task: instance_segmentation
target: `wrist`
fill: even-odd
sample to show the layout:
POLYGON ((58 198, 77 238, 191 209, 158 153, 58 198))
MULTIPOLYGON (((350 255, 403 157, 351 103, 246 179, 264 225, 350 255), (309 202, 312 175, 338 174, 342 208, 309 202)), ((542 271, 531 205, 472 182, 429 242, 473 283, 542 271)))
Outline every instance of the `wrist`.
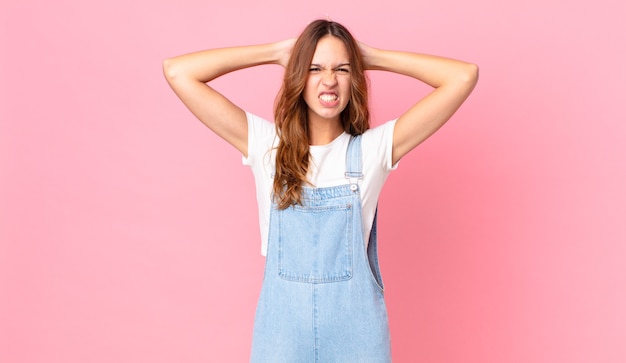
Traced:
POLYGON ((382 70, 384 51, 380 49, 369 47, 366 48, 362 49, 363 53, 363 57, 366 67, 366 69, 371 70, 382 70))
POLYGON ((292 49, 296 39, 287 39, 281 41, 275 42, 270 44, 272 55, 272 63, 280 65, 286 67, 288 62, 290 58, 292 49))

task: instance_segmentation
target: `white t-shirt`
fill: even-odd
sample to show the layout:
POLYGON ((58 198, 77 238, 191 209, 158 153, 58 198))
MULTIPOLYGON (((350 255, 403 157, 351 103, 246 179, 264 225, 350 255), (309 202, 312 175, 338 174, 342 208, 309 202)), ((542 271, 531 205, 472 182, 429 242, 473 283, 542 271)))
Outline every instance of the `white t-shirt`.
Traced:
MULTIPOLYGON (((259 219, 262 242, 261 251, 262 255, 266 256, 268 237, 270 213, 272 203, 271 199, 275 164, 275 151, 278 141, 274 124, 255 115, 246 112, 248 121, 248 156, 242 158, 243 164, 250 166, 255 179, 257 200, 259 211, 259 219)), ((390 172, 398 166, 392 164, 392 152, 394 119, 374 128, 367 130, 362 136, 363 179, 358 182, 362 201, 362 212, 365 244, 368 241, 381 190, 390 172)), ((311 155, 308 178, 314 187, 328 187, 348 184, 345 175, 346 167, 345 163, 350 134, 344 132, 329 144, 309 146, 311 155)))

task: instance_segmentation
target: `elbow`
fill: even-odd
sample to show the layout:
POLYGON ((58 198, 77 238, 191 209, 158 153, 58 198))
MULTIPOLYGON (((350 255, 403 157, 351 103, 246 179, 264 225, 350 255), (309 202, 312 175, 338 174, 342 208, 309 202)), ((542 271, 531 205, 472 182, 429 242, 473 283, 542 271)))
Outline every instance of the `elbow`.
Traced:
POLYGON ((177 72, 176 71, 176 63, 174 59, 172 58, 168 58, 164 60, 163 61, 162 68, 164 77, 169 81, 173 80, 176 76, 177 72))
POLYGON ((464 82, 472 85, 472 86, 476 84, 478 80, 479 74, 479 68, 477 64, 470 63, 466 63, 465 69, 463 73, 463 80, 464 82))
POLYGON ((447 74, 447 77, 441 86, 450 86, 455 88, 459 87, 465 89, 473 89, 477 82, 479 73, 479 69, 477 65, 472 63, 468 63, 462 62, 451 72, 447 74))

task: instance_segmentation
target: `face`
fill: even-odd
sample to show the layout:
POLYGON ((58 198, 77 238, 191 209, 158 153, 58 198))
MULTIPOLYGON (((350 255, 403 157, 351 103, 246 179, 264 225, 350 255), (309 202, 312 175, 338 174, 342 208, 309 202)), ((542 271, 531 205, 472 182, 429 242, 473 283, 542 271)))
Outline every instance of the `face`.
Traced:
POLYGON ((339 122, 341 113, 348 103, 350 98, 351 72, 348 53, 344 44, 340 39, 328 34, 319 40, 310 66, 309 73, 303 95, 304 99, 308 106, 309 123, 324 120, 339 122))

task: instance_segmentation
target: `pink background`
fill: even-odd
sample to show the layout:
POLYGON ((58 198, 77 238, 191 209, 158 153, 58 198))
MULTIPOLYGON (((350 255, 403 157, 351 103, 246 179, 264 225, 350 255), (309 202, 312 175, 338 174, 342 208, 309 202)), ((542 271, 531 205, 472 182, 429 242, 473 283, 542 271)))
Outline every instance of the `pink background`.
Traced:
MULTIPOLYGON (((297 35, 310 20, 327 15, 347 25, 356 37, 374 46, 446 55, 480 64, 481 78, 475 92, 447 126, 402 161, 399 170, 392 175, 381 198, 381 254, 396 362, 626 362, 626 114, 624 110, 626 11, 623 1, 538 1, 461 0, 376 2, 350 1, 156 1, 2 0, 0 23, 0 362, 245 362, 248 358, 253 317, 263 270, 252 177, 236 152, 193 118, 169 90, 160 71, 165 57, 211 47, 267 42, 297 35)), ((242 107, 269 118, 282 70, 275 65, 228 74, 214 85, 242 107)), ((428 90, 412 80, 385 73, 371 73, 374 124, 397 116, 428 90)))

